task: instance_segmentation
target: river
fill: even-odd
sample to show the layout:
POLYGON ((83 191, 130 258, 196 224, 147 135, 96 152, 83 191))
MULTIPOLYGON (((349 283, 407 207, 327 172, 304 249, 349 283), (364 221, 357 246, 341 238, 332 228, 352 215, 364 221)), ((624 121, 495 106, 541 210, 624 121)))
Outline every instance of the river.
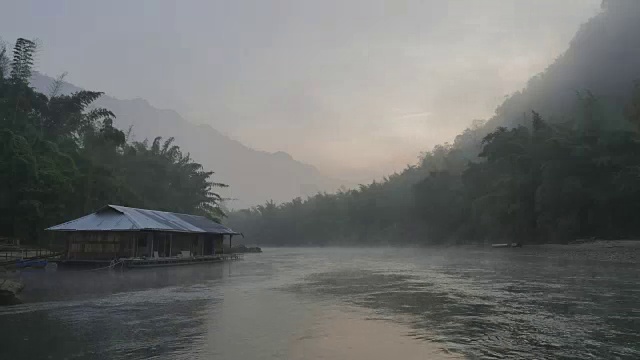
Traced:
POLYGON ((333 248, 311 249, 267 249, 261 254, 247 254, 243 261, 180 267, 123 271, 24 271, 20 276, 26 285, 22 305, 0 308, 0 359, 370 359, 509 358, 537 359, 640 358, 640 284, 639 247, 634 245, 609 248, 546 246, 505 249, 457 248, 443 249, 355 249, 333 248))

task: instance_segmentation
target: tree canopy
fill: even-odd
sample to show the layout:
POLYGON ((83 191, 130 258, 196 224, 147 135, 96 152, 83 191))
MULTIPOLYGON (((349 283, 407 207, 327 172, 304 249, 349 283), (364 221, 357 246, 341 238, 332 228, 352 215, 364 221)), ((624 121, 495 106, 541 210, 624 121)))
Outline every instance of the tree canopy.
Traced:
POLYGON ((241 228, 249 238, 262 243, 279 245, 372 244, 407 243, 412 244, 465 243, 515 241, 530 243, 563 242, 581 237, 619 238, 640 236, 640 223, 633 219, 640 210, 640 135, 637 126, 637 109, 640 105, 640 86, 636 87, 628 108, 629 128, 609 130, 598 125, 605 121, 594 97, 583 103, 583 111, 567 123, 551 124, 534 111, 529 117, 529 124, 510 128, 500 127, 482 138, 481 149, 476 159, 465 158, 459 149, 451 145, 437 146, 430 152, 423 154, 420 165, 407 167, 403 172, 359 188, 332 194, 322 193, 304 200, 298 199, 279 205, 272 203, 233 213, 229 220, 231 226, 241 228))
POLYGON ((172 138, 165 140, 157 136, 152 142, 128 142, 124 132, 114 127, 115 116, 111 111, 91 105, 103 94, 95 91, 80 91, 67 95, 57 94, 58 87, 55 83, 47 96, 29 87, 36 42, 21 38, 16 41, 11 60, 5 45, 0 48, 0 235, 35 241, 41 238, 43 229, 48 226, 86 214, 108 204, 114 204, 204 215, 218 220, 224 215, 219 206, 221 199, 214 189, 227 185, 211 181, 213 172, 206 170, 181 151, 172 138))

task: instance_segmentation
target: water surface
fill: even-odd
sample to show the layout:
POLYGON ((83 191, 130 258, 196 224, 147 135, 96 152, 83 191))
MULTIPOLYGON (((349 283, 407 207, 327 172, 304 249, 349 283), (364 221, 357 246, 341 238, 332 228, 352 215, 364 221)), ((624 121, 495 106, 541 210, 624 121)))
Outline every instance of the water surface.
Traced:
POLYGON ((123 271, 76 272, 66 271, 30 271, 20 274, 27 287, 23 295, 26 304, 0 309, 0 359, 121 359, 342 359, 430 359, 460 357, 471 358, 553 358, 576 359, 599 358, 640 359, 640 268, 637 264, 638 246, 602 249, 550 246, 518 249, 268 249, 262 254, 248 254, 244 261, 180 267, 123 271))

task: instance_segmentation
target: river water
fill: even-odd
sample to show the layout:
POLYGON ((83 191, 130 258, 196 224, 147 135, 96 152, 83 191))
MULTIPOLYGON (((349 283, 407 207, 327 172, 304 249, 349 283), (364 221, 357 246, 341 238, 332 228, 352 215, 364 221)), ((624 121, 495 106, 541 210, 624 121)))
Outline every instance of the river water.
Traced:
POLYGON ((27 286, 22 296, 25 304, 0 309, 0 359, 391 359, 487 358, 560 359, 640 359, 640 270, 637 246, 600 249, 560 246, 484 250, 471 248, 441 249, 267 249, 261 254, 247 254, 243 261, 180 267, 123 271, 25 271, 19 275, 27 286))

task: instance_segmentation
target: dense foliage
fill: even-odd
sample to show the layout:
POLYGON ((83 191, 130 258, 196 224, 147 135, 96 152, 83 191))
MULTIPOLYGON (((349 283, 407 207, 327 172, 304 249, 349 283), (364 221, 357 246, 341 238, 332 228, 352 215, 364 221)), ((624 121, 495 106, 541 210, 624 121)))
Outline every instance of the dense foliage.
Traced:
POLYGON ((477 121, 451 144, 441 145, 422 155, 419 163, 381 181, 332 194, 322 194, 277 205, 271 202, 254 208, 235 212, 229 218, 229 225, 243 231, 248 241, 276 245, 464 243, 518 241, 527 243, 542 242, 563 242, 585 237, 619 238, 640 236, 640 223, 635 218, 640 208, 640 86, 629 79, 640 79, 640 60, 635 37, 640 30, 640 1, 612 0, 602 2, 603 11, 584 25, 573 40, 569 49, 542 73, 533 77, 524 89, 507 98, 486 123, 477 121))
POLYGON ((254 208, 233 213, 229 220, 231 225, 242 229, 250 239, 263 243, 284 245, 301 244, 439 243, 446 242, 468 243, 488 241, 561 242, 581 237, 631 237, 640 235, 640 223, 633 218, 640 212, 640 110, 640 85, 637 85, 633 102, 627 108, 629 128, 610 130, 599 127, 607 118, 598 118, 597 100, 590 94, 584 100, 584 115, 567 123, 552 124, 543 120, 539 114, 532 112, 529 126, 522 125, 509 129, 501 127, 483 137, 478 158, 471 161, 454 145, 439 146, 423 156, 420 165, 411 167, 382 181, 332 195, 320 194, 305 200, 299 199, 279 205, 272 202, 254 208))
POLYGON ((128 142, 126 134, 113 126, 114 116, 109 110, 90 106, 103 93, 90 91, 79 91, 69 95, 58 94, 61 79, 53 85, 48 95, 37 92, 29 86, 36 44, 31 40, 17 39, 11 61, 5 46, 0 48, 0 236, 37 240, 45 227, 83 215, 107 204, 114 204, 206 215, 217 219, 223 215, 218 205, 221 199, 212 189, 224 185, 210 181, 212 173, 205 170, 173 144, 173 139, 156 138, 153 142, 128 142))

